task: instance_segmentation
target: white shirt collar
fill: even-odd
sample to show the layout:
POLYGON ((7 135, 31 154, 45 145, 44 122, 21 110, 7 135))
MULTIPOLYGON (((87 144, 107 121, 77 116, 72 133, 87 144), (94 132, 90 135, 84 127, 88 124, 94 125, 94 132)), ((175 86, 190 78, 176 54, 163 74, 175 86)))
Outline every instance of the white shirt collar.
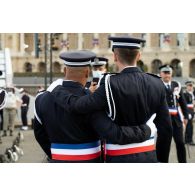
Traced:
POLYGON ((167 83, 163 81, 163 82, 165 86, 170 85, 171 87, 171 81, 167 83))

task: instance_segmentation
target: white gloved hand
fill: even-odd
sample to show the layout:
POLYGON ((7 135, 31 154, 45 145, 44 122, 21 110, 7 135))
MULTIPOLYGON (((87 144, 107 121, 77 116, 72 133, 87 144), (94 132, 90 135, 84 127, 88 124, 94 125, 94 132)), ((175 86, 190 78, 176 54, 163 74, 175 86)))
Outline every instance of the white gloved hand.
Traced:
POLYGON ((192 115, 190 114, 188 116, 190 121, 192 119, 192 115))
POLYGON ((153 121, 154 121, 154 120, 156 116, 156 112, 155 115, 154 113, 146 123, 150 128, 151 130, 151 137, 155 136, 157 132, 157 130, 156 126, 153 121))

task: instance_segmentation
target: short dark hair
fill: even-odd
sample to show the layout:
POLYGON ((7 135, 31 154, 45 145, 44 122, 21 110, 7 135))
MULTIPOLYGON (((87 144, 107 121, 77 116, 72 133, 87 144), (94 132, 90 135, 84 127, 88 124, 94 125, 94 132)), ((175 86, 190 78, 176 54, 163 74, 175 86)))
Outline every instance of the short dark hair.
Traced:
POLYGON ((125 64, 132 65, 132 64, 135 60, 137 55, 139 52, 139 50, 138 49, 134 49, 120 48, 115 48, 114 51, 115 52, 118 54, 119 59, 121 62, 121 63, 125 64))

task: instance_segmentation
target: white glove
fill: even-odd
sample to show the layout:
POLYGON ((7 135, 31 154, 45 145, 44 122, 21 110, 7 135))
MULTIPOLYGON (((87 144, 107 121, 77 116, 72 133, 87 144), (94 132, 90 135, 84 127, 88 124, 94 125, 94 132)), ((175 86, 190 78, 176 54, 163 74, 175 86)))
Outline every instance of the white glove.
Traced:
POLYGON ((150 128, 151 130, 151 137, 155 136, 157 132, 157 130, 156 126, 153 121, 155 119, 156 115, 156 112, 155 115, 154 113, 146 123, 150 128))
POLYGON ((190 121, 192 119, 192 115, 190 114, 188 116, 190 121))

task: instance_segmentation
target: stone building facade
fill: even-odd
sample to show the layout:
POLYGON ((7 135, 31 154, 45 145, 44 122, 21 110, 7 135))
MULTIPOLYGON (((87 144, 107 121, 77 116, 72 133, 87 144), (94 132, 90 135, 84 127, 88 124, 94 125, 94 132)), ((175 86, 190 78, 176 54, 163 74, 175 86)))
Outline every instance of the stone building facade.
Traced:
MULTIPOLYGON (((107 38, 111 35, 130 35, 146 39, 146 43, 142 51, 142 57, 139 65, 149 72, 156 73, 158 72, 158 67, 162 64, 168 63, 173 65, 175 69, 175 76, 188 78, 189 77, 195 78, 195 33, 116 33, 57 33, 53 34, 52 45, 53 49, 52 53, 53 59, 53 72, 61 72, 63 67, 61 66, 62 62, 58 57, 60 52, 75 49, 88 49, 94 51, 99 56, 103 56, 109 58, 110 68, 114 64, 112 56, 111 46, 107 38)), ((35 33, 7 33, 5 34, 0 34, 0 50, 7 47, 11 50, 13 69, 14 73, 37 72, 44 72, 46 67, 44 53, 44 33, 38 33, 35 37, 35 33), (38 59, 36 56, 36 47, 38 43, 40 51, 38 59), (38 42, 34 41, 36 36, 38 36, 38 42)))

